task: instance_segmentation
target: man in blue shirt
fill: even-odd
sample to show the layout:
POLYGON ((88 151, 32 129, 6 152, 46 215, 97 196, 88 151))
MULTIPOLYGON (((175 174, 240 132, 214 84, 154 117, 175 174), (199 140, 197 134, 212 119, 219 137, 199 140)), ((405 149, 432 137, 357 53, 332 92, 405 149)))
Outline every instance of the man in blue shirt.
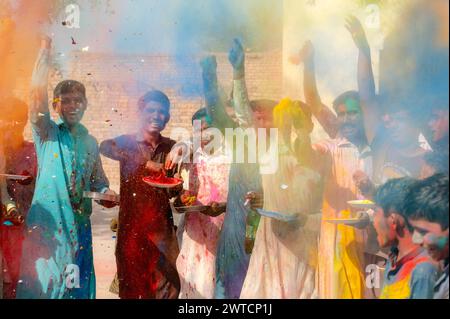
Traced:
POLYGON ((31 91, 30 118, 38 161, 38 175, 32 205, 26 219, 26 237, 24 242, 20 281, 18 287, 17 297, 31 299, 37 298, 52 299, 95 299, 95 277, 93 265, 92 236, 90 218, 92 211, 92 201, 83 197, 83 191, 90 191, 114 194, 109 188, 109 184, 103 170, 97 142, 80 122, 87 107, 87 100, 83 84, 70 80, 59 83, 54 90, 53 105, 60 118, 57 122, 51 120, 48 105, 47 89, 50 64, 50 39, 44 39, 34 71, 31 91))

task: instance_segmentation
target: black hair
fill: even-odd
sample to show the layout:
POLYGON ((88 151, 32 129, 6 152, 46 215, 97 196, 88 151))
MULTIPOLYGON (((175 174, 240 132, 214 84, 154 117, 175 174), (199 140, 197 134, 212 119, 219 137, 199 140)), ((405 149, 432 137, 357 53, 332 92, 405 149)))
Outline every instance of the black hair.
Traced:
MULTIPOLYGON (((376 191, 374 198, 376 204, 383 209, 383 212, 386 217, 390 215, 391 210, 401 215, 407 219, 408 217, 404 211, 404 207, 405 199, 409 191, 409 188, 415 183, 414 179, 407 177, 391 179, 384 184, 379 187, 376 191)), ((413 230, 407 221, 407 226, 411 232, 413 230)))
POLYGON ((153 90, 148 92, 143 96, 139 99, 138 104, 139 111, 141 111, 144 109, 145 105, 152 101, 155 102, 160 103, 166 110, 167 114, 171 113, 170 112, 170 101, 166 94, 165 94, 161 91, 157 90, 153 90))
POLYGON ((405 199, 404 210, 409 220, 416 220, 423 219, 429 222, 437 223, 441 226, 442 230, 448 229, 449 223, 449 180, 447 175, 443 174, 436 174, 428 178, 415 182, 411 187, 405 199))
POLYGON ((336 108, 340 105, 345 104, 346 101, 350 99, 356 101, 360 106, 360 97, 358 92, 356 91, 348 91, 339 95, 333 102, 333 107, 336 111, 336 108))
POLYGON ((206 108, 204 107, 203 107, 196 111, 192 117, 192 123, 196 120, 200 120, 200 119, 205 117, 208 118, 208 113, 206 108))
POLYGON ((53 93, 54 97, 54 99, 59 98, 61 95, 73 92, 75 91, 81 93, 83 96, 85 100, 86 98, 86 90, 84 85, 80 82, 73 80, 66 80, 59 82, 55 88, 53 93))
POLYGON ((272 100, 265 99, 261 99, 259 100, 254 100, 250 101, 250 107, 252 111, 259 111, 264 112, 269 111, 267 112, 272 112, 272 111, 278 103, 276 101, 272 100))

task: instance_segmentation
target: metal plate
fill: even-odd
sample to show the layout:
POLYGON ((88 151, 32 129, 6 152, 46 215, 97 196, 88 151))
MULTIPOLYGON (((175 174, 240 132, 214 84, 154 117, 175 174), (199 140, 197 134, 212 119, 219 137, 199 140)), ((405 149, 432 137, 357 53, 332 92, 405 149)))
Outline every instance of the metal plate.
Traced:
POLYGON ((95 192, 89 192, 85 191, 84 193, 83 191, 83 197, 86 198, 90 198, 96 200, 101 200, 106 201, 119 203, 120 201, 120 195, 114 195, 101 193, 95 192))
POLYGON ((203 212, 209 209, 212 206, 206 206, 198 205, 196 206, 186 206, 174 207, 175 211, 178 213, 182 214, 192 212, 203 212))
POLYGON ((360 209, 367 209, 365 210, 372 209, 373 209, 377 206, 372 201, 364 200, 354 200, 346 202, 352 207, 360 209))
POLYGON ((6 179, 13 180, 17 180, 22 181, 33 177, 31 176, 18 175, 10 174, 4 174, 0 173, 0 177, 5 177, 6 179))
POLYGON ((349 218, 347 219, 324 219, 324 221, 334 224, 335 224, 354 225, 359 223, 365 220, 357 218, 349 218))
POLYGON ((263 216, 275 219, 286 222, 292 222, 298 219, 297 218, 295 215, 288 215, 277 212, 269 211, 261 209, 258 208, 257 211, 261 216, 263 216))

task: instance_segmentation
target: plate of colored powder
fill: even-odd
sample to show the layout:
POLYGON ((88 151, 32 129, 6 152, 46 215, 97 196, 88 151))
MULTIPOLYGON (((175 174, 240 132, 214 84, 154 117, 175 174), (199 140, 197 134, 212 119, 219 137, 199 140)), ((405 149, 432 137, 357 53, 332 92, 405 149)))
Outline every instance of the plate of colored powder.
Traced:
POLYGON ((153 187, 169 189, 180 185, 183 184, 183 180, 181 179, 170 177, 166 177, 165 175, 161 174, 160 175, 143 177, 143 181, 147 184, 153 187))

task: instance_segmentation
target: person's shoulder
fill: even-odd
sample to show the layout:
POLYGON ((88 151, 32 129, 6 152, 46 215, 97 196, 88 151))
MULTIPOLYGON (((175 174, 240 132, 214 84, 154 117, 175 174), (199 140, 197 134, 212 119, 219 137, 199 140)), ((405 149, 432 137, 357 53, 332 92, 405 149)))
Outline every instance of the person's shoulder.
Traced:
POLYGON ((423 278, 432 276, 437 279, 438 271, 438 267, 437 263, 432 260, 432 258, 427 255, 423 254, 416 259, 416 264, 414 268, 412 273, 413 277, 418 278, 423 278))
POLYGON ((176 141, 170 138, 162 136, 162 143, 166 145, 171 148, 177 143, 176 141))
POLYGON ((116 145, 121 146, 128 145, 132 142, 137 140, 136 134, 125 134, 106 139, 103 141, 113 141, 116 145))

